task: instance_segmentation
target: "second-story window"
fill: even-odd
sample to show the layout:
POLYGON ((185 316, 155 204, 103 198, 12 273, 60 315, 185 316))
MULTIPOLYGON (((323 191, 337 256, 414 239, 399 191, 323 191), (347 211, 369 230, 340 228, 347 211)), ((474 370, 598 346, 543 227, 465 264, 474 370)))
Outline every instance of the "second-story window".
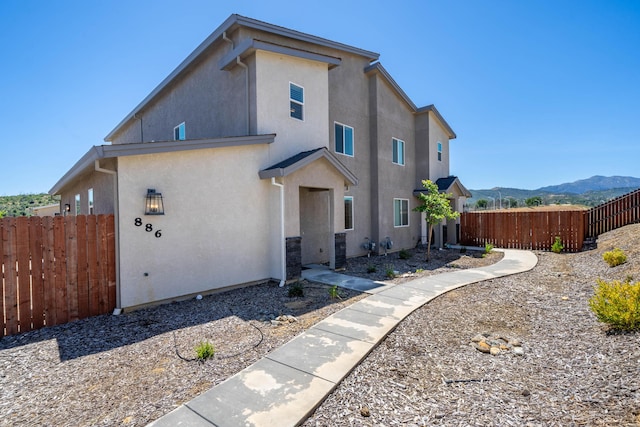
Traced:
POLYGON ((336 122, 335 125, 335 152, 350 156, 354 156, 353 137, 353 128, 336 122))
POLYGON ((174 140, 184 140, 186 139, 186 135, 185 122, 182 122, 182 123, 175 127, 174 130, 174 140))
POLYGON ((89 187, 87 197, 88 195, 88 213, 91 215, 95 214, 94 213, 94 195, 93 188, 90 188, 89 187))
POLYGON ((76 194, 75 197, 75 213, 76 215, 80 215, 81 211, 81 204, 80 194, 76 194))
POLYGON ((437 157, 438 161, 442 161, 442 144, 441 142, 437 142, 437 157))
POLYGON ((290 117, 300 120, 304 119, 303 109, 304 105, 304 88, 293 83, 290 83, 290 117))
POLYGON ((405 160, 404 141, 394 138, 393 139, 393 163, 401 165, 405 165, 405 160))

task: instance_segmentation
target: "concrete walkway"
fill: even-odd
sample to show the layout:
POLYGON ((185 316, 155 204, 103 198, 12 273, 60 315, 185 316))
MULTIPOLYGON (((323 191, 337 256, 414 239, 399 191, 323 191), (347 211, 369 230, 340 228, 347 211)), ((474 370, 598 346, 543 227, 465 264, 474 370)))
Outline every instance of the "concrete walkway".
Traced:
POLYGON ((363 291, 373 294, 323 320, 257 362, 196 398, 149 425, 156 427, 187 426, 191 427, 264 426, 294 426, 302 422, 396 325, 411 313, 434 298, 450 290, 472 283, 527 271, 536 266, 537 258, 532 252, 516 250, 504 250, 504 259, 488 267, 454 271, 425 277, 397 285, 355 278, 325 270, 304 270, 303 278, 363 291))

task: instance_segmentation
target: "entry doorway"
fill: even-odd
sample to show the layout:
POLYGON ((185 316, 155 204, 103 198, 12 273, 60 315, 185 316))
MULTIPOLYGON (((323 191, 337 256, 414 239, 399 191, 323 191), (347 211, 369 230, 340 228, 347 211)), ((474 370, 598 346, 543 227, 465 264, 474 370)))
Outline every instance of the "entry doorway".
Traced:
POLYGON ((334 262, 333 203, 333 190, 324 188, 299 187, 301 246, 301 259, 302 265, 315 264, 324 264, 329 263, 332 267, 334 262))

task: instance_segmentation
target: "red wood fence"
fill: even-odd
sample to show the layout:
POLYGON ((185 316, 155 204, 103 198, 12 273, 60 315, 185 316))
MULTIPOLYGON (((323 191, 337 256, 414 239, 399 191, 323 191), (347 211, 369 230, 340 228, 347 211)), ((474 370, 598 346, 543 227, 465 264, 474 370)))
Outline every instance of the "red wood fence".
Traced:
POLYGON ((114 215, 89 215, 88 216, 22 217, 0 219, 0 304, 0 336, 11 335, 47 326, 51 326, 95 315, 109 313, 115 308, 116 287, 114 215))
POLYGON ((640 222, 640 188, 630 193, 623 195, 593 208, 588 211, 586 215, 586 228, 585 232, 587 237, 596 237, 601 234, 629 224, 640 222))
POLYGON ((565 251, 574 252, 581 250, 586 239, 594 241, 598 235, 629 224, 640 222, 640 189, 639 189, 590 209, 583 211, 498 211, 469 212, 461 214, 461 244, 471 246, 483 246, 488 243, 498 247, 509 248, 541 250, 550 250, 556 236, 560 237, 565 251))
POLYGON ((497 247, 506 248, 537 250, 550 250, 556 236, 560 237, 565 251, 573 252, 581 250, 584 241, 585 217, 585 211, 486 211, 484 212, 469 212, 461 214, 461 244, 471 246, 484 246, 488 243, 497 247))

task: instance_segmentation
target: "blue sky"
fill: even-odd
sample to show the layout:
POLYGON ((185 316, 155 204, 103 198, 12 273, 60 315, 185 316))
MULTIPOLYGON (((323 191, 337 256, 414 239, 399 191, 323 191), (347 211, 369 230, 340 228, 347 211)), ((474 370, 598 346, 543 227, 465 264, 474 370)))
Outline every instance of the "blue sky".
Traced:
POLYGON ((0 196, 47 191, 91 146, 104 144, 103 138, 206 37, 233 12, 379 53, 383 65, 418 107, 434 103, 459 137, 451 143, 451 171, 470 189, 509 187, 532 189, 599 175, 640 176, 640 0, 439 1, 423 0, 386 2, 325 0, 321 2, 293 3, 289 1, 135 0, 86 1, 2 0, 0 4, 0 45, 2 56, 0 71, 0 160, 0 196))

